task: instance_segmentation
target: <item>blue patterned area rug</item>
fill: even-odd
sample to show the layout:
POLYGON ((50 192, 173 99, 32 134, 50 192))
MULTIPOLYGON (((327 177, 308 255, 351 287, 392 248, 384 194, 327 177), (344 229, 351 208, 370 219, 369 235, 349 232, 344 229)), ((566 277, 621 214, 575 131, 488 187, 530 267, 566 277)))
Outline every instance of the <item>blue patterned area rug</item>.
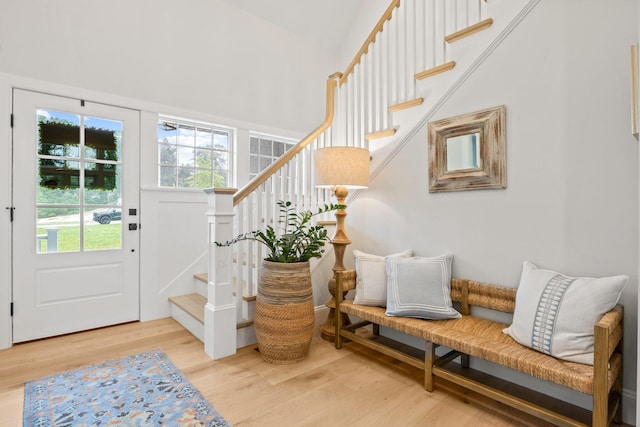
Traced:
POLYGON ((171 362, 162 351, 156 350, 58 374, 25 383, 24 426, 50 427, 95 426, 231 426, 171 362))

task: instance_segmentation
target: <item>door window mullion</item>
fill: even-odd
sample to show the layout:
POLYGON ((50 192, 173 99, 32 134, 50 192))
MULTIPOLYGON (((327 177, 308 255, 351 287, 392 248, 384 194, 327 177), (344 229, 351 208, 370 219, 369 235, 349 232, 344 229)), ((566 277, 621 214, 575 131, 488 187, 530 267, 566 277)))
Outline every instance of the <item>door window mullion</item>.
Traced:
POLYGON ((80 125, 80 187, 79 192, 80 232, 80 246, 79 251, 84 253, 85 243, 85 209, 84 205, 85 195, 85 147, 86 140, 85 135, 85 116, 82 114, 80 125))

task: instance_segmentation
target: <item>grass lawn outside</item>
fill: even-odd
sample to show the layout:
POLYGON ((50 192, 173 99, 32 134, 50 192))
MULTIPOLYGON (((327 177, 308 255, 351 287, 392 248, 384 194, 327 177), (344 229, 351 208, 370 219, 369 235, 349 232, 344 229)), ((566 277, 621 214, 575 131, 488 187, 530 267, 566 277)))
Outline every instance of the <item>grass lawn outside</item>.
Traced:
MULTIPOLYGON (((122 226, 120 221, 115 221, 109 224, 85 224, 85 236, 84 250, 90 250, 121 249, 121 228, 122 226)), ((58 228, 58 252, 75 252, 79 251, 80 245, 80 225, 61 224, 57 227, 56 224, 47 224, 47 228, 58 228)), ((47 239, 43 238, 41 245, 42 245, 41 253, 47 253, 47 239)), ((36 232, 39 236, 47 234, 46 228, 38 227, 36 232)))

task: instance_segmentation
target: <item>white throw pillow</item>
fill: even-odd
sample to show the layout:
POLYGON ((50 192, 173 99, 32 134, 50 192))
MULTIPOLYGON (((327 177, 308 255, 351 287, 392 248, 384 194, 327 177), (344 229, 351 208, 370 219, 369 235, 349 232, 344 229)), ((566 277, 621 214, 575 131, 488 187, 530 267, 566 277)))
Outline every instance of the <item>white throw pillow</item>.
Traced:
MULTIPOLYGON (((355 263, 356 275, 356 290, 353 304, 385 307, 387 300, 387 276, 385 268, 385 257, 369 254, 354 249, 353 254, 355 263)), ((400 257, 410 257, 414 254, 410 249, 403 252, 389 255, 387 256, 393 258, 400 257)))
POLYGON ((628 276, 624 275, 603 278, 569 277, 557 272, 538 268, 526 260, 523 267, 520 283, 516 295, 516 303, 512 324, 502 331, 521 344, 557 358, 589 365, 593 365, 594 337, 594 326, 602 316, 616 305, 628 280, 628 276))
POLYGON ((428 258, 419 257, 405 258, 389 258, 385 259, 387 274, 387 306, 386 315, 393 316, 413 317, 427 319, 443 319, 460 318, 461 314, 453 308, 450 293, 452 254, 446 254, 441 256, 428 258))

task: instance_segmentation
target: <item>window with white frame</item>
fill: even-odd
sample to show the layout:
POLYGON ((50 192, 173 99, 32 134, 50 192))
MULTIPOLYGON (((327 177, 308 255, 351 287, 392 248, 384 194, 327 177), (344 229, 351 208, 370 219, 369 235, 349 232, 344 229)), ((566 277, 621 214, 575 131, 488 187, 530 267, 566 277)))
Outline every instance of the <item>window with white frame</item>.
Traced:
POLYGON ((231 129, 204 123, 181 120, 160 116, 158 126, 158 157, 159 163, 158 186, 163 187, 194 189, 199 189, 213 187, 231 187, 233 144, 233 134, 231 129))
POLYGON ((257 134, 251 134, 250 139, 250 174, 249 179, 253 179, 258 174, 296 144, 296 141, 289 139, 257 134))

